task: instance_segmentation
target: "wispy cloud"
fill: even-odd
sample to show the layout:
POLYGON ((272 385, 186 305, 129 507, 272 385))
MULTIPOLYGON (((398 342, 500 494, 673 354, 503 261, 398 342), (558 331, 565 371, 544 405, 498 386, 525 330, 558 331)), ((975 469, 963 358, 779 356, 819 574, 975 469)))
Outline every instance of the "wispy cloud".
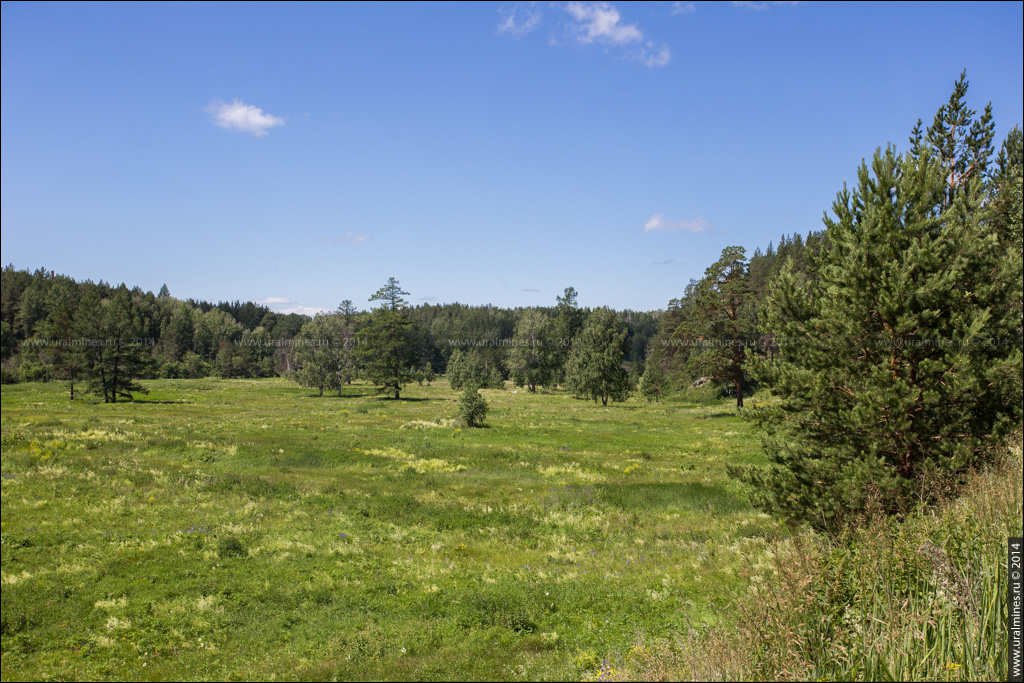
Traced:
MULTIPOLYGON (((591 3, 574 0, 561 7, 570 17, 568 22, 558 22, 564 31, 564 38, 558 38, 553 31, 548 38, 548 45, 555 46, 570 44, 588 45, 595 44, 603 45, 624 60, 638 62, 650 67, 659 67, 667 65, 671 59, 671 51, 666 44, 657 45, 646 38, 638 25, 624 21, 618 9, 609 2, 597 2, 591 3)), ((537 2, 515 4, 510 8, 503 7, 498 10, 501 18, 496 31, 520 39, 539 27, 543 18, 543 12, 537 2)), ((681 9, 673 8, 673 14, 692 10, 692 3, 676 3, 681 9)))
POLYGON ((521 290, 522 292, 537 293, 541 292, 541 290, 536 288, 525 288, 521 290))
POLYGON ((798 4, 798 2, 793 0, 787 1, 774 1, 770 2, 760 1, 753 1, 733 0, 732 4, 737 7, 758 11, 767 9, 771 5, 783 5, 794 6, 798 4))
POLYGON ((639 28, 635 25, 621 23, 621 14, 614 6, 607 3, 584 4, 579 2, 570 2, 564 9, 576 19, 576 36, 579 43, 588 44, 596 41, 618 45, 642 41, 643 35, 639 28))
POLYGON ((318 307, 305 306, 293 301, 286 297, 267 297, 269 298, 255 300, 255 303, 268 306, 278 313, 285 314, 297 314, 311 316, 327 312, 327 309, 318 307))
POLYGON ((687 14, 696 12, 696 5, 692 2, 675 1, 670 13, 673 15, 687 14))
POLYGON ((693 233, 707 233, 713 231, 713 226, 701 216, 688 220, 684 220, 676 221, 664 218, 664 214, 659 213, 654 215, 645 223, 643 232, 666 231, 683 231, 693 233))
POLYGON ((663 45, 661 49, 656 51, 653 43, 648 43, 647 48, 650 51, 645 51, 642 57, 644 64, 649 67, 659 67, 667 65, 671 58, 671 53, 668 47, 663 45))
POLYGON ((313 317, 319 314, 328 312, 328 309, 325 308, 296 305, 291 307, 282 309, 276 312, 284 314, 298 314, 313 317))
POLYGON ((649 67, 659 67, 667 65, 671 58, 671 51, 664 43, 660 48, 652 41, 644 39, 644 34, 637 25, 625 23, 618 9, 613 5, 604 2, 589 4, 578 2, 571 2, 564 8, 574 19, 570 27, 570 35, 579 43, 585 45, 596 43, 608 46, 624 48, 639 44, 636 48, 627 49, 622 55, 627 59, 640 62, 649 67))
POLYGON ((369 240, 371 236, 367 234, 357 234, 350 231, 339 237, 324 237, 321 241, 326 244, 331 244, 343 246, 349 246, 354 247, 362 244, 369 240))
POLYGON ((265 113, 262 109, 255 106, 246 104, 237 99, 230 104, 215 99, 205 109, 211 116, 215 124, 219 127, 247 132, 257 137, 264 136, 270 128, 285 125, 285 119, 265 113))
POLYGON ((418 299, 419 301, 430 302, 434 302, 439 300, 439 297, 435 296, 426 296, 418 299))
POLYGON ((517 4, 510 9, 500 8, 498 11, 502 18, 497 28, 498 32, 508 34, 519 39, 534 30, 540 23, 542 14, 534 2, 525 5, 517 4))
POLYGON ((674 263, 674 259, 670 258, 669 259, 662 261, 658 261, 652 262, 652 265, 669 265, 674 263))

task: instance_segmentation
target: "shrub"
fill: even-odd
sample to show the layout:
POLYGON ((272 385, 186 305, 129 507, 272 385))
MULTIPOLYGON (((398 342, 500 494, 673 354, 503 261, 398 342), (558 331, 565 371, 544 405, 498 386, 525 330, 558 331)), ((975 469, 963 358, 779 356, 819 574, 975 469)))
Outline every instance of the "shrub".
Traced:
POLYGON ((468 385, 464 391, 458 405, 458 418, 468 427, 478 427, 482 426, 489 408, 485 400, 478 392, 476 386, 468 385))

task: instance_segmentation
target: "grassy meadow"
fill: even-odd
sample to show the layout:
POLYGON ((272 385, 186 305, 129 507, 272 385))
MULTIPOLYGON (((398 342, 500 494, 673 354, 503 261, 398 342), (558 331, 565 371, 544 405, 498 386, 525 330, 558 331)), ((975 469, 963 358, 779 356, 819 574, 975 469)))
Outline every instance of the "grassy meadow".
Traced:
POLYGON ((453 423, 458 395, 443 383, 408 387, 400 401, 384 400, 361 384, 324 398, 284 380, 217 380, 149 381, 150 394, 133 403, 105 405, 91 399, 71 401, 58 383, 2 387, 2 679, 75 678, 226 679, 577 679, 594 675, 606 653, 629 649, 639 634, 660 635, 729 626, 735 615, 726 608, 779 530, 778 523, 751 508, 737 484, 725 476, 726 464, 761 462, 756 436, 728 401, 707 405, 637 400, 605 407, 566 395, 483 390, 491 409, 484 429, 458 429, 453 423))

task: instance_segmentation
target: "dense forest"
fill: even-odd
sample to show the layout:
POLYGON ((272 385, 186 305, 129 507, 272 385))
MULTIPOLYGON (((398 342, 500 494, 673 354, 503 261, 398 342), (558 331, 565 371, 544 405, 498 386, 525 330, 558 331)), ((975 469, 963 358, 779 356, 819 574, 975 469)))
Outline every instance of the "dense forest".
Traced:
MULTIPOLYGON (((71 390, 95 373, 99 347, 91 345, 118 338, 127 342, 116 354, 130 358, 133 378, 257 378, 294 372, 309 364, 310 341, 313 337, 343 352, 347 361, 336 370, 341 382, 359 377, 359 363, 344 351, 357 343, 357 335, 370 320, 370 313, 346 299, 334 312, 317 315, 318 323, 306 315, 277 313, 264 305, 241 301, 215 303, 174 298, 165 285, 157 294, 122 285, 77 280, 44 268, 28 271, 9 265, 1 271, 3 381, 67 381, 71 390)), ((447 374, 451 362, 480 378, 478 384, 495 385, 507 379, 529 386, 563 384, 571 343, 584 328, 593 311, 577 306, 577 292, 571 287, 549 307, 511 309, 454 303, 401 306, 409 325, 410 347, 407 362, 416 374, 447 374), (523 334, 532 335, 531 353, 543 355, 539 374, 519 344, 523 334)), ((675 344, 682 337, 697 282, 690 283, 683 297, 670 301, 666 311, 616 311, 613 318, 625 333, 620 362, 636 383, 650 355, 663 364, 676 390, 703 376, 706 368, 685 362, 696 354, 675 344)), ((778 245, 754 252, 744 274, 751 288, 751 304, 742 311, 752 329, 757 327, 757 304, 767 296, 769 284, 786 262, 802 272, 806 269, 805 252, 821 239, 818 232, 805 239, 801 235, 783 236, 778 245)))

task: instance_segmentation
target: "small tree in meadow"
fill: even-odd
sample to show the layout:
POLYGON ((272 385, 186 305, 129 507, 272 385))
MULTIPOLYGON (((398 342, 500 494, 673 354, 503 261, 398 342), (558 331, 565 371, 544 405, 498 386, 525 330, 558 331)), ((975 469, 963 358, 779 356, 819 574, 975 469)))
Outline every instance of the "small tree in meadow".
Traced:
POLYGON ((460 399, 458 406, 458 418, 468 427, 473 428, 482 426, 489 408, 485 400, 479 393, 475 385, 467 385, 460 399))

